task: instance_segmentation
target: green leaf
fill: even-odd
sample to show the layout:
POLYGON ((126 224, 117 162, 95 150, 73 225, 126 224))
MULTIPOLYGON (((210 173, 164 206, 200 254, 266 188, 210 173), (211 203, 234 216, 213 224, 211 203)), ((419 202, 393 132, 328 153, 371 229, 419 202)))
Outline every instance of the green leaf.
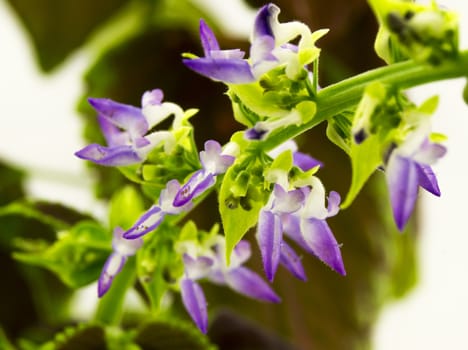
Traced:
POLYGON ((219 209, 221 216, 223 228, 226 239, 226 258, 229 263, 231 253, 233 249, 246 233, 252 227, 257 223, 259 212, 264 204, 263 200, 255 200, 248 195, 245 197, 235 197, 230 189, 236 187, 235 179, 233 179, 233 173, 235 170, 236 166, 231 166, 225 175, 219 193, 219 209), (244 205, 244 201, 248 201, 248 205, 244 205))
POLYGON ((98 325, 80 324, 81 325, 66 328, 55 336, 53 340, 46 343, 35 349, 42 350, 82 350, 80 349, 94 350, 107 349, 104 328, 98 325))
POLYGON ((191 324, 178 320, 160 320, 156 321, 151 321, 143 325, 138 331, 133 341, 143 349, 148 350, 177 350, 181 349, 200 350, 215 350, 216 348, 209 341, 208 337, 202 333, 191 324))
POLYGON ((0 207, 20 198, 24 197, 24 188, 23 184, 25 176, 24 172, 5 163, 0 160, 0 207))
POLYGON ((351 185, 346 197, 341 206, 343 208, 347 208, 354 200, 368 179, 382 162, 383 147, 379 137, 379 135, 371 135, 360 144, 352 143, 351 145, 350 154, 352 170, 352 176, 351 185))
POLYGON ((125 230, 129 229, 133 225, 143 212, 145 208, 142 198, 136 189, 132 186, 127 185, 113 196, 110 203, 109 216, 110 227, 114 228, 118 226, 125 230))
MULTIPOLYGON (((97 279, 104 263, 110 251, 111 243, 111 238, 108 232, 103 227, 96 223, 88 221, 79 223, 68 231, 60 232, 58 240, 51 245, 41 249, 35 246, 36 250, 32 251, 18 252, 14 253, 14 258, 25 263, 43 267, 48 269, 55 273, 64 283, 73 288, 77 288, 88 284, 97 279)), ((28 241, 17 241, 17 245, 27 249, 28 245, 28 241)))
POLYGON ((2 328, 0 326, 0 349, 7 350, 15 350, 14 346, 10 343, 5 334, 2 328))
POLYGON ((423 102, 418 108, 420 112, 428 115, 432 115, 436 110, 438 106, 439 102, 439 97, 438 95, 434 95, 423 102))
POLYGON ((57 203, 53 203, 44 201, 19 201, 10 204, 4 207, 0 208, 0 216, 18 215, 24 218, 28 218, 36 220, 57 230, 68 228, 70 225, 82 220, 91 219, 88 215, 80 213, 70 208, 57 203))

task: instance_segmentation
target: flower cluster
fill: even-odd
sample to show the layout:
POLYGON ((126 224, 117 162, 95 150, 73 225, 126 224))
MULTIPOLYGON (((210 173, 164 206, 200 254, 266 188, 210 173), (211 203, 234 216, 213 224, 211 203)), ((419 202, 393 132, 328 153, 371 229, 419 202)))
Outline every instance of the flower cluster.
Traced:
MULTIPOLYGON (((341 275, 346 275, 340 246, 326 221, 351 203, 371 174, 378 168, 385 172, 395 222, 399 230, 404 229, 414 208, 419 186, 439 197, 440 190, 431 165, 445 154, 446 149, 430 131, 429 116, 433 113, 437 103, 432 98, 417 108, 398 89, 375 81, 363 88, 361 101, 343 113, 330 117, 328 137, 338 145, 350 156, 353 170, 351 187, 343 204, 339 194, 333 190, 328 193, 316 173, 324 164, 299 151, 295 142, 287 137, 273 138, 286 129, 312 127, 319 106, 317 61, 320 51, 314 44, 327 30, 312 32, 305 24, 298 22, 279 23, 279 7, 268 3, 257 12, 251 38, 250 57, 246 60, 241 49, 221 50, 214 34, 204 21, 200 20, 200 37, 204 53, 203 57, 186 54, 183 62, 187 67, 211 79, 227 83, 235 117, 247 128, 234 135, 224 147, 214 140, 205 141, 203 150, 197 151, 193 137, 193 127, 185 121, 193 114, 170 102, 163 102, 162 90, 147 91, 142 98, 141 109, 106 99, 93 98, 88 101, 98 113, 98 121, 108 146, 92 144, 75 153, 79 157, 101 165, 121 167, 138 164, 143 168, 159 152, 163 160, 173 157, 172 151, 181 144, 185 145, 182 152, 190 166, 186 172, 174 166, 167 178, 158 182, 159 191, 153 194, 153 205, 129 227, 114 229, 113 249, 104 266, 98 281, 98 296, 104 296, 128 258, 139 253, 144 240, 155 245, 155 255, 162 251, 157 237, 163 237, 164 249, 171 249, 174 266, 167 288, 180 292, 186 310, 200 330, 206 334, 208 327, 207 303, 199 281, 206 280, 228 287, 246 296, 269 302, 279 302, 280 298, 258 274, 243 265, 251 255, 250 244, 242 238, 254 227, 266 278, 272 283, 280 264, 302 281, 307 279, 300 255, 292 247, 290 240, 341 275), (188 239, 178 231, 178 222, 212 190, 217 190, 224 235, 196 230, 188 239), (175 116, 170 129, 155 131, 155 127, 170 116, 175 116), (312 62, 315 72, 308 69, 312 62), (272 139, 277 142, 266 146, 272 139)), ((417 13, 407 19, 411 28, 423 25, 422 8, 417 7, 417 13)), ((170 168, 170 164, 163 161, 153 166, 170 168)), ((143 175, 136 181, 144 186, 146 180, 143 175)), ((416 39, 412 33, 396 33, 416 39)), ((413 45, 406 48, 412 53, 413 45)))
POLYGON ((251 37, 250 58, 244 59, 244 52, 238 49, 226 50, 221 50, 214 34, 207 24, 201 19, 200 24, 200 35, 205 57, 190 57, 183 60, 185 65, 196 72, 214 80, 224 82, 228 84, 243 84, 257 81, 266 73, 279 66, 285 66, 286 74, 289 78, 294 80, 304 73, 303 67, 312 62, 318 57, 319 51, 315 46, 315 42, 329 30, 318 31, 312 34, 307 26, 303 23, 294 21, 295 22, 279 23, 278 18, 280 10, 276 5, 270 3, 262 7, 257 13, 251 37), (289 43, 299 35, 300 39, 297 45, 289 43))
POLYGON ((108 146, 96 144, 91 144, 76 152, 76 156, 82 159, 89 160, 97 164, 107 166, 124 166, 143 162, 151 150, 162 143, 167 153, 175 147, 176 140, 173 132, 182 127, 183 121, 186 117, 183 110, 176 104, 168 102, 162 102, 163 93, 160 89, 144 92, 140 108, 116 102, 109 99, 97 98, 92 98, 88 100, 91 105, 98 113, 98 121, 108 146), (173 131, 152 131, 156 126, 171 115, 174 115, 173 131))

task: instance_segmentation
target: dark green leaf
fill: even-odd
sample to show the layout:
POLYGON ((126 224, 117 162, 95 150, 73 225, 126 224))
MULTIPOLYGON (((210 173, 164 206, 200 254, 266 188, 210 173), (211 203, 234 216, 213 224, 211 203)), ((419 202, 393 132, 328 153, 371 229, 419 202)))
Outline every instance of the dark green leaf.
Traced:
POLYGON ((215 350, 214 346, 210 344, 208 338, 192 325, 180 320, 174 321, 165 321, 159 320, 150 322, 141 327, 138 331, 134 341, 137 344, 144 350, 178 350, 182 349, 199 350, 215 350))
POLYGON ((91 350, 100 350, 107 349, 105 334, 105 330, 100 326, 83 324, 76 326, 66 328, 55 336, 54 340, 46 343, 38 348, 38 350, 84 350, 82 349, 91 350))
POLYGON ((21 170, 14 168, 0 161, 0 206, 3 206, 7 204, 24 196, 24 192, 23 183, 25 175, 21 170))

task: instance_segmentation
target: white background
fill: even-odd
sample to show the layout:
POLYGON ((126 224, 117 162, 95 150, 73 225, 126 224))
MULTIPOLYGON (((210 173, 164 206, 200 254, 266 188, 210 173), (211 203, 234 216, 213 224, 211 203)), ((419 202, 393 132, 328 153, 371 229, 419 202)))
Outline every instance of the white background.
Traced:
MULTIPOLYGON (((441 94, 441 103, 434 120, 434 130, 442 132, 449 136, 447 144, 449 152, 435 168, 443 194, 440 199, 421 193, 423 216, 421 222, 420 283, 407 298, 392 304, 385 309, 375 332, 375 350, 412 349, 468 349, 468 250, 467 208, 468 188, 466 184, 468 140, 468 107, 462 102, 461 93, 464 81, 459 80, 428 85, 412 91, 413 96, 420 101, 433 94, 441 94)), ((72 56, 58 73, 52 76, 41 76, 34 62, 32 51, 27 42, 23 31, 9 12, 4 2, 0 2, 0 158, 33 170, 33 174, 27 186, 32 195, 41 198, 59 201, 101 216, 104 212, 102 205, 96 203, 91 195, 89 176, 84 169, 84 163, 73 156, 74 152, 83 146, 80 123, 75 111, 75 104, 82 90, 81 76, 89 61, 85 51, 72 56)), ((463 0, 446 0, 439 2, 460 12, 462 26, 461 47, 468 48, 468 3, 463 0)), ((227 6, 238 7, 237 1, 223 1, 224 10, 227 6)), ((245 21, 251 21, 252 17, 243 13, 239 17, 245 21)), ((206 5, 210 1, 198 0, 206 5)), ((222 11, 232 15, 235 11, 222 11)))

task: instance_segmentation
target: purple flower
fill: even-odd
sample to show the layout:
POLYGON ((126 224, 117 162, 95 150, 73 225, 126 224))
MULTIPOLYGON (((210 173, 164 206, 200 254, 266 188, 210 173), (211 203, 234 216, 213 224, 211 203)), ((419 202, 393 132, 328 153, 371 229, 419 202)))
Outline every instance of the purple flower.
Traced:
POLYGON ((205 141, 205 150, 200 152, 200 160, 203 168, 193 174, 190 178, 181 188, 174 198, 173 205, 177 207, 183 206, 215 184, 217 175, 224 173, 235 160, 234 156, 222 153, 222 149, 219 143, 213 140, 205 141))
POLYGON ((283 233, 282 216, 291 214, 298 210, 303 204, 304 200, 304 193, 300 190, 294 190, 286 192, 280 185, 276 184, 267 204, 267 205, 260 210, 257 231, 257 239, 261 252, 265 273, 268 279, 272 281, 276 272, 279 263, 282 263, 293 275, 302 280, 306 279, 300 260, 297 255, 283 240, 283 233))
POLYGON ((136 239, 147 233, 156 229, 160 224, 166 215, 175 215, 190 209, 192 203, 187 203, 176 208, 173 204, 174 199, 180 190, 180 183, 176 180, 172 180, 167 183, 166 188, 161 191, 158 204, 153 206, 141 216, 135 224, 127 231, 122 234, 127 239, 136 239))
POLYGON ((143 162, 151 150, 162 141, 170 142, 174 137, 168 132, 160 131, 149 133, 152 127, 172 114, 176 114, 176 119, 180 119, 181 109, 175 110, 173 103, 161 103, 164 94, 160 89, 144 92, 142 99, 142 109, 132 106, 115 102, 109 99, 99 98, 89 98, 89 102, 98 113, 98 121, 108 146, 91 144, 76 152, 77 157, 105 166, 123 166, 143 162))
POLYGON ((251 36, 250 59, 244 59, 244 52, 238 49, 230 50, 221 50, 213 32, 203 20, 200 21, 200 37, 204 52, 204 57, 190 58, 184 59, 183 63, 188 67, 198 73, 216 81, 235 84, 241 84, 253 82, 259 79, 263 74, 284 63, 287 64, 286 72, 291 79, 298 74, 299 70, 303 66, 313 61, 318 54, 318 50, 314 45, 315 40, 325 33, 312 34, 307 26, 299 22, 279 23, 278 18, 280 10, 276 5, 270 3, 264 6, 259 10, 255 19, 253 31, 251 36), (299 35, 301 36, 298 46, 289 44, 289 42, 299 35), (307 55, 298 55, 301 49, 308 50, 307 55), (303 61, 301 57, 307 57, 307 61, 303 61))
POLYGON ((281 300, 271 288, 259 275, 242 265, 250 256, 250 244, 246 241, 240 241, 234 249, 231 259, 231 263, 228 267, 225 260, 224 247, 225 244, 223 236, 217 236, 214 245, 197 253, 193 246, 189 244, 187 251, 183 256, 185 272, 180 284, 183 303, 187 311, 197 326, 202 332, 206 333, 208 320, 207 313, 207 303, 203 292, 200 286, 196 281, 205 278, 217 284, 226 285, 241 294, 258 300, 278 303, 281 300))
POLYGON ((116 227, 114 231, 114 236, 112 242, 113 251, 106 261, 102 271, 98 280, 98 296, 101 297, 108 291, 115 277, 122 269, 128 257, 134 255, 143 243, 142 239, 127 240, 123 236, 124 231, 120 227, 116 227))
POLYGON ((402 231, 413 211, 418 193, 418 187, 422 187, 429 192, 440 197, 440 191, 436 177, 430 166, 446 154, 446 148, 442 145, 430 142, 422 128, 413 132, 404 143, 392 150, 385 168, 386 180, 391 202, 394 219, 399 230, 402 231))
POLYGON ((284 235, 293 240, 308 252, 314 255, 341 275, 346 275, 339 246, 333 234, 326 221, 327 218, 335 215, 339 212, 340 197, 338 193, 331 191, 328 200, 328 208, 324 206, 325 191, 322 184, 316 177, 311 177, 311 187, 306 186, 286 192, 280 185, 276 184, 267 204, 260 212, 257 230, 257 238, 260 248, 264 267, 267 278, 272 281, 279 264, 283 265, 296 277, 302 280, 307 280, 299 257, 289 245, 284 240, 284 235))

